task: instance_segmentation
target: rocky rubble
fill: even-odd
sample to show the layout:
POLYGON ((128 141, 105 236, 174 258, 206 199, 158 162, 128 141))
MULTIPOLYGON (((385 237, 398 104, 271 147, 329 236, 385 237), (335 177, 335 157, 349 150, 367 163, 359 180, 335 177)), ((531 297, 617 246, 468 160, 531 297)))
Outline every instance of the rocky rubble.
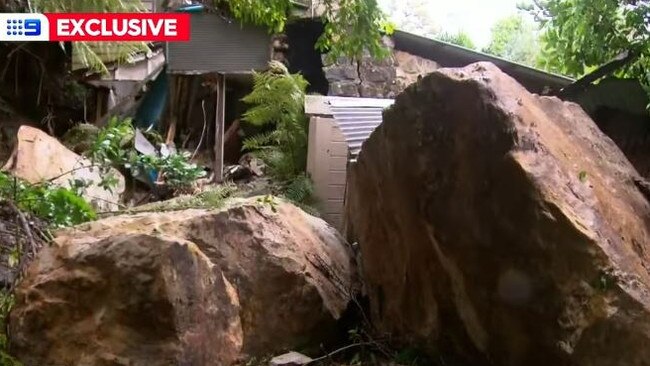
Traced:
POLYGON ((606 137, 577 105, 531 94, 492 64, 480 63, 461 69, 439 69, 405 91, 384 117, 384 122, 365 143, 357 163, 351 169, 348 190, 348 220, 361 248, 364 282, 370 297, 373 323, 398 339, 437 352, 457 354, 470 365, 649 365, 650 357, 650 204, 634 183, 639 175, 610 138, 606 137))
POLYGON ((340 235, 323 221, 309 215, 292 205, 281 201, 261 204, 255 197, 230 204, 221 210, 191 210, 118 216, 79 226, 58 234, 53 246, 43 250, 29 268, 16 293, 16 305, 10 316, 11 349, 26 366, 61 365, 228 365, 249 355, 264 355, 321 344, 333 334, 355 288, 354 268, 348 248, 340 235))

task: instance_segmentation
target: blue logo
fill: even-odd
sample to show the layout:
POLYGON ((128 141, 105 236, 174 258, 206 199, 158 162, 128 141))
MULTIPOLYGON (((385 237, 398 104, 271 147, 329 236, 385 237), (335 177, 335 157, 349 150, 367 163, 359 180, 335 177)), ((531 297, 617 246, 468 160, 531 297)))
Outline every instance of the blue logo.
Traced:
POLYGON ((41 26, 41 19, 11 19, 7 20, 6 33, 9 36, 37 36, 41 35, 42 31, 41 26))

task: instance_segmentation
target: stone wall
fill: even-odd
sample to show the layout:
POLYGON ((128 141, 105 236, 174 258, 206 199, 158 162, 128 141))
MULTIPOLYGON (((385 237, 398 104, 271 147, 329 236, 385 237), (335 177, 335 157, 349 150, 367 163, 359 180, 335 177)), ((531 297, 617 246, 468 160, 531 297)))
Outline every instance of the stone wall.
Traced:
POLYGON ((439 67, 436 62, 394 49, 391 56, 383 60, 376 60, 367 55, 359 62, 351 61, 346 59, 331 63, 324 59, 324 66, 323 70, 329 83, 329 95, 334 96, 379 98, 394 98, 408 86, 417 81, 421 77, 435 70, 439 67))

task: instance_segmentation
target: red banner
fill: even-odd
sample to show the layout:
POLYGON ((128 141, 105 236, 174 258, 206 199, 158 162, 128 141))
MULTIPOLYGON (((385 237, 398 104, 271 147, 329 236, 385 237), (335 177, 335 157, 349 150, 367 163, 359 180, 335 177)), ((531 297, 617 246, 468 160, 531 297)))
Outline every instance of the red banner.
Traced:
POLYGON ((191 31, 190 14, 184 13, 49 13, 45 15, 49 22, 49 37, 51 41, 92 41, 96 42, 109 41, 118 41, 122 42, 133 41, 148 42, 159 41, 164 42, 189 41, 191 31))

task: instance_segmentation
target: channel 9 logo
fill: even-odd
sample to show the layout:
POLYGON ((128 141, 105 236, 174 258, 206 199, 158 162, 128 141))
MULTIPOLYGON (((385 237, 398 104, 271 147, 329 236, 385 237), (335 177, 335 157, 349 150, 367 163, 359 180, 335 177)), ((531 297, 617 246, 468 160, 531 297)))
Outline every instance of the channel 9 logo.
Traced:
POLYGON ((0 41, 20 41, 41 40, 45 41, 49 39, 49 24, 47 18, 41 14, 0 14, 0 41))
POLYGON ((6 28, 7 36, 23 36, 21 35, 30 36, 39 36, 41 33, 41 22, 39 19, 35 19, 11 19, 7 20, 6 28))

